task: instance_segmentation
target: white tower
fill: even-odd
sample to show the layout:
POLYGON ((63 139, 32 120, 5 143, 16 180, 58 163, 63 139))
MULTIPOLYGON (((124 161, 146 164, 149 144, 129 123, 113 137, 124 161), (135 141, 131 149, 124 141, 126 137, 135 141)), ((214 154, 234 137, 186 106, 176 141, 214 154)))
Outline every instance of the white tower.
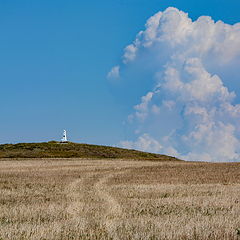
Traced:
POLYGON ((62 143, 67 142, 68 142, 67 137, 67 133, 65 129, 63 132, 63 139, 62 137, 61 142, 64 142, 62 143))

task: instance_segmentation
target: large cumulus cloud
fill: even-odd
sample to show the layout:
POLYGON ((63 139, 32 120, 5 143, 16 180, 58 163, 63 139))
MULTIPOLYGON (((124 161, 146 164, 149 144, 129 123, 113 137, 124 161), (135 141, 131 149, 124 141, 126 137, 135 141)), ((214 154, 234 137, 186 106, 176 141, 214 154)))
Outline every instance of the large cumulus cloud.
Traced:
POLYGON ((152 89, 146 89, 145 95, 140 98, 138 104, 133 107, 133 112, 128 118, 128 124, 133 127, 136 135, 135 139, 128 139, 121 142, 121 146, 169 154, 189 160, 204 161, 235 161, 240 159, 240 106, 238 102, 238 92, 234 87, 240 79, 239 75, 240 53, 240 23, 233 25, 226 24, 221 21, 215 22, 209 17, 203 16, 192 22, 186 13, 171 7, 162 12, 158 12, 147 21, 145 30, 138 33, 134 42, 125 48, 123 56, 123 61, 110 72, 109 76, 119 77, 126 67, 141 66, 151 66, 143 68, 153 76, 148 80, 152 82, 152 89))

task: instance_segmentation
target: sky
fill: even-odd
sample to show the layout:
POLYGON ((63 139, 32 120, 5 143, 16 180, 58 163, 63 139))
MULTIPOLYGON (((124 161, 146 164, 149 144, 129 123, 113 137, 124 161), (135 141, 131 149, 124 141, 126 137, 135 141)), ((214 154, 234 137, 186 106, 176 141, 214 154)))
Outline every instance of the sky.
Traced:
MULTIPOLYGON (((220 20, 229 26, 240 22, 240 2, 236 0, 219 0, 197 1, 175 0, 171 1, 155 0, 146 0, 62 1, 0 0, 0 79, 1 83, 0 102, 1 106, 0 125, 0 143, 35 142, 57 140, 61 138, 63 129, 67 130, 69 139, 74 142, 81 142, 105 145, 111 145, 169 154, 191 160, 221 161, 238 159, 238 146, 239 132, 237 128, 240 87, 238 80, 240 58, 232 53, 239 52, 240 46, 237 40, 232 44, 231 40, 240 30, 214 24, 220 20), (151 30, 151 26, 145 24, 152 15, 159 23, 159 13, 163 12, 162 25, 173 31, 181 27, 176 18, 176 13, 183 19, 182 27, 190 18, 194 23, 200 16, 210 16, 216 22, 212 23, 203 22, 190 27, 194 31, 188 35, 192 39, 187 46, 183 40, 175 43, 174 51, 179 52, 178 58, 183 57, 182 49, 190 55, 184 56, 184 62, 187 66, 184 71, 180 70, 183 60, 174 61, 173 49, 165 46, 172 43, 170 33, 165 31, 166 37, 161 45, 145 46, 146 40, 135 37, 140 31, 151 30), (203 79, 202 84, 215 82, 216 90, 213 101, 207 97, 204 86, 203 94, 191 109, 192 99, 181 99, 184 94, 189 96, 190 92, 173 92, 170 85, 157 90, 161 81, 169 79, 173 72, 189 78, 203 79), (193 53, 193 46, 199 46, 202 50, 205 39, 201 42, 196 40, 193 36, 206 36, 210 29, 221 29, 215 40, 223 50, 213 53, 208 49, 193 53), (208 120, 196 120, 196 116, 182 113, 185 108, 190 112, 206 112, 208 120), (125 48, 131 44, 139 50, 139 55, 132 57, 133 50, 125 48), (210 132, 212 136, 204 137, 199 132, 204 125, 206 132, 210 132), (161 110, 162 114, 157 117, 147 113, 149 105, 157 115, 161 110), (229 59, 228 63, 218 62, 221 55, 229 59), (205 98, 206 102, 211 102, 211 108, 206 109, 207 103, 203 103, 201 97, 205 98), (234 112, 236 116, 226 119, 222 115, 230 115, 234 112), (174 101, 179 103, 172 112, 166 110, 174 107, 174 101), (206 149, 209 145, 213 144, 211 153, 206 149), (174 7, 173 13, 169 14, 168 7, 174 7), (225 104, 232 112, 226 113, 225 104), (222 153, 217 151, 224 144, 222 153), (212 116, 216 108, 219 112, 212 116), (215 143, 220 138, 224 141, 215 143), (186 142, 194 142, 195 146, 186 142), (188 13, 188 18, 183 14, 188 13), (203 51, 206 57, 202 57, 203 51), (138 39, 139 45, 135 44, 138 39), (164 105, 165 109, 160 109, 164 105)), ((174 37, 178 39, 182 33, 174 37)), ((184 90, 189 86, 183 85, 184 90)))

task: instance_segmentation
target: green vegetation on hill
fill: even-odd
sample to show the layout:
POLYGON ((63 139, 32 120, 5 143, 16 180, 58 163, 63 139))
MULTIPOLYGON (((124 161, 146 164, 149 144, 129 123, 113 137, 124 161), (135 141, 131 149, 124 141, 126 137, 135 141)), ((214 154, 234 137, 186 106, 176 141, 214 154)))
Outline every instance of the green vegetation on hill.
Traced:
POLYGON ((70 142, 66 143, 62 143, 51 141, 52 142, 34 143, 28 143, 8 144, 4 144, 0 145, 0 158, 100 158, 109 158, 132 159, 141 159, 164 160, 179 160, 173 157, 163 155, 144 152, 113 147, 85 144, 74 143, 70 142))

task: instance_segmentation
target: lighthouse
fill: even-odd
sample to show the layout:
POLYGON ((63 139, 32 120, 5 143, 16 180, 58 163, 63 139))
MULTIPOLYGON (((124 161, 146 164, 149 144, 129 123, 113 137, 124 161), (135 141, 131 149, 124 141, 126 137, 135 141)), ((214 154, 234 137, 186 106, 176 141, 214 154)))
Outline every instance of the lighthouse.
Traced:
POLYGON ((67 143, 68 142, 67 137, 67 133, 65 129, 63 132, 63 136, 61 140, 62 143, 67 143))

